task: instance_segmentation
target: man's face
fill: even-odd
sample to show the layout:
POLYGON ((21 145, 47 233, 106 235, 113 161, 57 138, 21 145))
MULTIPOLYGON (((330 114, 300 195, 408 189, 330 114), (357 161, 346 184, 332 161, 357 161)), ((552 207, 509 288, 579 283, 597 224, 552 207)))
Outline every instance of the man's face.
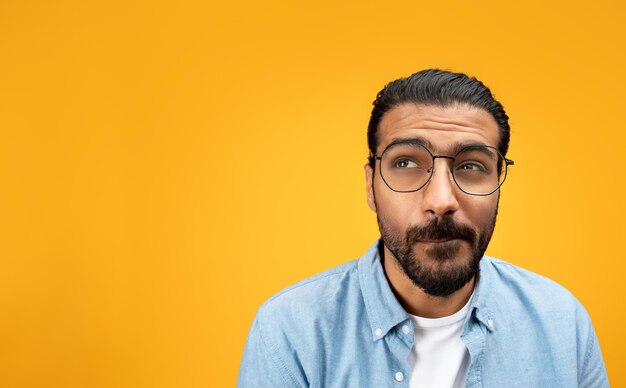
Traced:
MULTIPOLYGON (((475 196, 463 193, 452 179, 449 159, 437 158, 432 179, 418 191, 406 193, 392 191, 381 178, 379 160, 374 171, 368 164, 366 171, 368 205, 376 212, 380 231, 387 253, 391 253, 403 271, 413 283, 429 294, 436 296, 447 296, 461 288, 477 274, 479 261, 485 251, 494 229, 499 196, 499 191, 487 196, 475 196)), ((399 140, 413 139, 426 146, 433 155, 454 156, 454 150, 463 145, 480 144, 497 147, 499 139, 498 125, 487 111, 463 105, 444 107, 409 104, 401 105, 387 112, 383 117, 379 126, 377 155, 381 155, 387 146, 399 140)))

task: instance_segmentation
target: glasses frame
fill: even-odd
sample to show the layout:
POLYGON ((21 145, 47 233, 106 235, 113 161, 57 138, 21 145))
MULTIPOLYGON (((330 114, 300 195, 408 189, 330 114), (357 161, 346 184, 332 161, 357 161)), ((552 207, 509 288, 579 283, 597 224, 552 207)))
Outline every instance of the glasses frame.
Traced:
POLYGON ((456 185, 463 193, 475 196, 487 196, 492 194, 500 188, 506 179, 509 165, 514 165, 514 161, 505 157, 496 147, 480 144, 467 145, 461 148, 454 156, 440 155, 434 155, 429 149, 419 142, 396 142, 387 146, 380 155, 374 155, 374 159, 379 161, 380 163, 379 173, 382 179, 389 188, 391 190, 395 192, 406 193, 419 191, 421 189, 431 180, 434 173, 435 159, 440 158, 449 159, 452 161, 449 170, 456 185), (484 194, 477 194, 468 192, 463 190, 456 179, 453 169, 455 158, 466 149, 479 147, 477 146, 493 149, 505 162, 503 171, 504 177, 497 187, 491 192, 484 194), (397 190, 391 187, 385 178, 382 172, 382 158, 389 148, 401 144, 407 144, 421 147, 428 152, 432 159, 431 167, 429 170, 429 175, 425 182, 419 187, 413 190, 397 190))

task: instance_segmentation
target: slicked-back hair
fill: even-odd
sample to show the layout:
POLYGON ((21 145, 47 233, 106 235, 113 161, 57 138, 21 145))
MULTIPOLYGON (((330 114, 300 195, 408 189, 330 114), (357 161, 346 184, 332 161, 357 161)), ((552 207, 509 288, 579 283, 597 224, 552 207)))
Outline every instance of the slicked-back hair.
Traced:
POLYGON ((374 169, 376 151, 378 144, 378 131, 382 118, 386 112, 402 104, 413 103, 418 105, 447 107, 459 104, 485 110, 493 116, 499 128, 499 140, 498 149, 505 157, 508 150, 510 135, 510 128, 507 115, 502 105, 493 96, 490 90, 481 81, 462 73, 457 73, 436 69, 429 69, 415 73, 411 76, 390 82, 378 93, 373 105, 368 128, 369 165, 374 169))

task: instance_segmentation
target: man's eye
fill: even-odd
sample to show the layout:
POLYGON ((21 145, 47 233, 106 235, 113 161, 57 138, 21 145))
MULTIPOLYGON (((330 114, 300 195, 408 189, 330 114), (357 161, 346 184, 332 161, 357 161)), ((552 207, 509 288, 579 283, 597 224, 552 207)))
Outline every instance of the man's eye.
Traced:
POLYGON ((413 168, 417 167, 417 164, 413 161, 409 159, 399 159, 394 162, 394 167, 399 168, 413 168))
POLYGON ((468 171, 485 172, 487 171, 486 167, 482 164, 478 162, 465 162, 456 167, 457 170, 468 171))

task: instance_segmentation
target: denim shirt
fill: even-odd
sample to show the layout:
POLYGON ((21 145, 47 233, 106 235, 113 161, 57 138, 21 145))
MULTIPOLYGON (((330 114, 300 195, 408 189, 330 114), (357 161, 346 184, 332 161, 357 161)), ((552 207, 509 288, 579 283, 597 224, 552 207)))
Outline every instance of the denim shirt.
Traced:
MULTIPOLYGON (((384 273, 377 241, 363 257, 324 272, 291 286, 269 299, 259 310, 251 327, 240 368, 238 384, 240 388, 255 387, 408 387, 410 375, 407 358, 415 340, 412 321, 394 295, 384 273)), ((609 387, 601 351, 589 315, 573 295, 555 282, 500 260, 484 256, 481 260, 478 282, 460 335, 470 354, 470 363, 466 379, 466 387, 609 387)))

